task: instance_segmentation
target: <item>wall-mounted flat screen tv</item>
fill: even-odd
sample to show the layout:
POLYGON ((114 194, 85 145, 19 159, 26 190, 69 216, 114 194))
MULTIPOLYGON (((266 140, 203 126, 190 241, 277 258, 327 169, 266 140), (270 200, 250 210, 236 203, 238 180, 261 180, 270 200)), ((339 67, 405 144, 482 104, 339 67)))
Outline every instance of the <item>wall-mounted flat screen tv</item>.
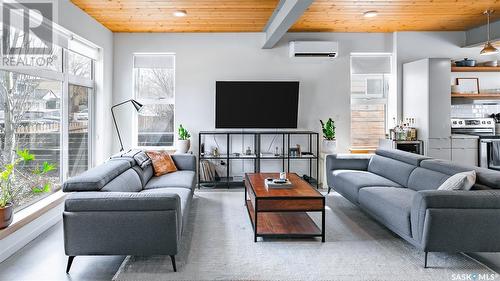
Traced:
POLYGON ((297 128, 299 92, 299 81, 216 81, 216 128, 252 128, 256 129, 261 128, 297 128))

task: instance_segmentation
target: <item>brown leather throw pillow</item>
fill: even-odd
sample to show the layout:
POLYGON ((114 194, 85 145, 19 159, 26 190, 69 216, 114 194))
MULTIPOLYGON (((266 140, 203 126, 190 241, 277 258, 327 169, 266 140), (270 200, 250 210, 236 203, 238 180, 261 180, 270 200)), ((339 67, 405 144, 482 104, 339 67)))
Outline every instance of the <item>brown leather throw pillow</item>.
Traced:
POLYGON ((160 176, 169 173, 177 171, 177 168, 172 158, 167 152, 159 151, 147 151, 146 153, 152 161, 153 168, 155 177, 156 176, 160 176))

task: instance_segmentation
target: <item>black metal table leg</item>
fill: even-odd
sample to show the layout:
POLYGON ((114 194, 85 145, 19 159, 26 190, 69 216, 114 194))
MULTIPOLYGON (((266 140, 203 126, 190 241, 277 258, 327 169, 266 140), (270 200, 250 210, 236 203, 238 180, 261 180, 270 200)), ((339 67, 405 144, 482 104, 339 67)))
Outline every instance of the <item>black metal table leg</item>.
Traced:
POLYGON ((322 241, 324 244, 325 240, 325 199, 323 196, 323 201, 322 218, 322 241))

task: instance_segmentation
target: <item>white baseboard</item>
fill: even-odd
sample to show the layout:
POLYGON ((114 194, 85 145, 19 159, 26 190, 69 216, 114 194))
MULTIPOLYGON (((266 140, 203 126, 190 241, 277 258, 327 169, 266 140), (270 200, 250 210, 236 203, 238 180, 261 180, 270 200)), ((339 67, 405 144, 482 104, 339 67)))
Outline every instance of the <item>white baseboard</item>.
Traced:
POLYGON ((0 262, 2 262, 22 248, 49 228, 57 223, 62 219, 62 215, 64 207, 64 203, 61 203, 34 220, 25 225, 21 228, 0 240, 0 262))

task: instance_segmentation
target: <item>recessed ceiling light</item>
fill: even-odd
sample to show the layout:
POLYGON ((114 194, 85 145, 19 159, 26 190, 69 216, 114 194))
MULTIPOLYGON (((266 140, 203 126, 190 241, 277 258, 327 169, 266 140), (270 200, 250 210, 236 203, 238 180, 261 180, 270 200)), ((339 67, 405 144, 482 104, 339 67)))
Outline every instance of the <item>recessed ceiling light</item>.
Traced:
POLYGON ((173 12, 173 15, 176 17, 183 17, 187 16, 187 11, 185 10, 177 10, 173 12))
POLYGON ((370 18, 374 17, 378 15, 378 12, 376 11, 367 11, 363 13, 363 16, 369 18, 370 18))

